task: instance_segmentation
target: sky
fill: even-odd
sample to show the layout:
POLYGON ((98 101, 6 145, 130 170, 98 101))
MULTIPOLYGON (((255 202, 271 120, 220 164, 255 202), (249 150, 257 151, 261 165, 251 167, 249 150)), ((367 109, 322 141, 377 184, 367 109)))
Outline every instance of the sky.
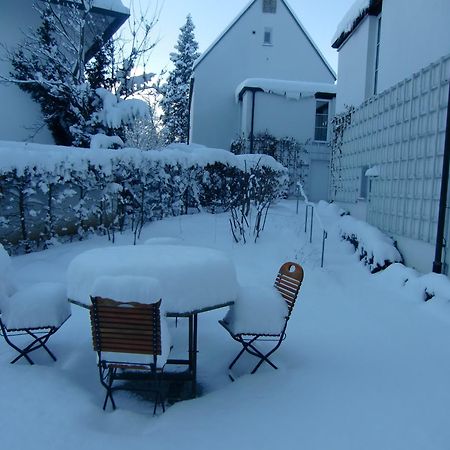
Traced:
MULTIPOLYGON (((147 11, 147 14, 152 15, 155 11, 159 11, 159 20, 155 28, 154 36, 158 42, 152 53, 147 69, 158 74, 164 68, 170 69, 170 54, 174 49, 179 33, 179 29, 185 22, 187 14, 191 14, 196 27, 195 34, 201 52, 207 49, 210 45, 245 7, 250 0, 122 0, 125 5, 129 6, 132 1, 136 5, 140 5, 137 10, 147 11)), ((331 48, 331 41, 339 22, 354 2, 354 0, 288 0, 288 2, 333 69, 337 72, 337 51, 331 48)))

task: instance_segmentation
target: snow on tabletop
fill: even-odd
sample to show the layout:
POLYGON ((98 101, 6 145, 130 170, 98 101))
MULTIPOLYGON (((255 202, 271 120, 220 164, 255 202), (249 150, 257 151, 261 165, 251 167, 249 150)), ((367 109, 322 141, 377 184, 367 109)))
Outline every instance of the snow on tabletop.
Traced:
POLYGON ((236 87, 235 94, 236 101, 238 101, 240 94, 244 88, 261 88, 265 93, 269 93, 284 96, 291 98, 299 99, 302 97, 315 95, 317 92, 336 93, 336 85, 330 83, 310 82, 274 79, 258 78, 250 78, 245 80, 236 87))
POLYGON ((157 278, 162 285, 162 296, 165 310, 171 312, 188 312, 213 306, 235 300, 237 293, 237 285, 235 268, 229 257, 221 251, 201 247, 174 245, 142 245, 138 246, 119 246, 95 249, 82 253, 73 259, 69 266, 67 274, 69 298, 89 305, 91 292, 96 279, 104 275, 113 276, 123 275, 146 276, 157 278))
POLYGON ((9 329, 14 329, 35 328, 53 326, 58 327, 69 317, 71 310, 69 302, 67 301, 66 288, 64 284, 60 283, 42 282, 44 283, 38 283, 17 292, 4 302, 2 313, 2 319, 5 325, 9 329))
POLYGON ((254 286, 239 286, 238 296, 233 306, 231 306, 224 319, 229 325, 230 329, 237 334, 241 333, 264 334, 278 334, 282 331, 288 311, 287 305, 280 293, 274 287, 254 286))
POLYGON ((371 0, 356 0, 354 3, 341 20, 338 25, 335 33, 332 39, 332 45, 343 34, 350 32, 352 29, 356 20, 369 8, 371 0))
POLYGON ((160 283, 156 278, 139 276, 100 276, 93 284, 91 295, 94 297, 100 297, 122 302, 137 302, 147 304, 157 303, 162 297, 162 289, 160 283))

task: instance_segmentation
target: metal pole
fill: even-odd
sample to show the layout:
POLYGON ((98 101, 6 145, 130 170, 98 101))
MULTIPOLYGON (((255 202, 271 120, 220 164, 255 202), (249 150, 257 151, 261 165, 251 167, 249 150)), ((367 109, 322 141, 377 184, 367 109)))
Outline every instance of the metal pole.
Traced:
POLYGON ((444 245, 445 222, 446 218, 449 175, 450 151, 450 85, 449 83, 448 101, 447 112, 446 133, 444 150, 442 171, 441 186, 437 232, 435 252, 435 258, 433 264, 433 272, 438 273, 442 273, 442 254, 444 245))
POLYGON ((306 234, 307 230, 308 214, 308 206, 309 206, 307 203, 305 209, 306 209, 305 218, 305 227, 304 231, 306 234))
POLYGON ((315 207, 311 206, 311 213, 310 230, 310 243, 312 243, 312 239, 313 225, 314 212, 314 208, 315 207))
POLYGON ((327 238, 327 233, 324 229, 323 232, 322 248, 321 263, 321 268, 323 268, 324 258, 325 245, 325 241, 327 238))

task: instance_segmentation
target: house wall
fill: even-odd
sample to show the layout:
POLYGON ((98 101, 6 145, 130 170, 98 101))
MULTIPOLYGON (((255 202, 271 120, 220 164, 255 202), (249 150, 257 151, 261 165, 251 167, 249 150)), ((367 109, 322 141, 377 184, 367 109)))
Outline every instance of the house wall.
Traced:
POLYGON ((291 15, 283 2, 279 0, 276 14, 262 14, 262 0, 257 0, 237 21, 194 69, 194 94, 192 106, 193 116, 191 123, 191 142, 228 149, 232 140, 238 137, 241 122, 239 106, 235 98, 235 90, 240 83, 248 78, 267 78, 334 83, 334 77, 291 15), (273 46, 262 45, 265 27, 273 28, 273 46))
POLYGON ((450 53, 450 0, 384 0, 382 9, 382 28, 379 83, 380 91, 386 89, 435 61, 439 58, 450 53))
MULTIPOLYGON (((352 115, 350 126, 344 131, 342 153, 335 152, 332 158, 332 199, 398 240, 400 250, 406 258, 407 264, 423 271, 431 271, 436 237, 446 125, 450 71, 450 55, 430 65, 377 96, 371 98, 358 107, 352 115), (370 192, 366 200, 360 200, 360 186, 366 167, 379 166, 380 176, 372 179, 370 192)), ((447 242, 450 237, 447 230, 447 242)))
POLYGON ((338 78, 336 104, 336 110, 338 113, 343 111, 346 105, 358 105, 373 94, 374 75, 375 63, 375 49, 377 25, 377 18, 373 16, 366 16, 339 50, 338 69, 338 78))
MULTIPOLYGON (((22 91, 15 85, 0 83, 0 140, 30 141, 40 143, 55 143, 47 127, 44 125, 39 105, 32 100, 29 94, 22 91)), ((30 0, 2 1, 0 19, 0 42, 12 50, 23 38, 23 32, 30 28, 35 28, 40 24, 40 19, 37 13, 30 5, 30 0)), ((10 63, 3 59, 4 50, 0 48, 0 74, 7 77, 11 69, 10 63)))
MULTIPOLYGON (((328 181, 330 150, 327 142, 314 142, 316 98, 312 96, 302 98, 298 100, 263 92, 255 92, 254 135, 268 131, 277 138, 292 137, 304 146, 306 153, 300 160, 307 165, 299 170, 288 166, 301 162, 295 158, 291 161, 280 161, 290 169, 291 183, 294 187, 300 174, 305 180, 304 188, 310 201, 328 200, 329 196, 328 181), (293 175, 297 179, 292 179, 293 175)), ((243 97, 241 105, 241 134, 248 136, 251 130, 252 92, 246 91, 243 97)), ((335 102, 333 98, 329 103, 329 117, 334 116, 335 102)))

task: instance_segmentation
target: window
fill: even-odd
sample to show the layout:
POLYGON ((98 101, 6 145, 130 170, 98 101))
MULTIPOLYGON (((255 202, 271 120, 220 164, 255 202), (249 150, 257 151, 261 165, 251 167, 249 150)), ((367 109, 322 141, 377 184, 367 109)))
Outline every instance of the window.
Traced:
POLYGON ((265 28, 264 31, 264 35, 263 44, 266 45, 271 45, 273 44, 272 39, 272 29, 270 28, 265 28))
POLYGON ((263 13, 276 13, 277 1, 278 0, 263 0, 263 13))
POLYGON ((369 186, 369 180, 367 176, 366 177, 366 173, 369 168, 369 166, 364 166, 361 168, 360 177, 360 185, 359 198, 362 199, 366 199, 368 198, 369 186))
POLYGON ((317 100, 316 103, 315 129, 315 135, 314 139, 317 141, 327 141, 328 129, 329 102, 324 100, 317 100))
POLYGON ((378 93, 378 86, 379 64, 380 48, 381 26, 381 16, 378 17, 377 26, 376 48, 375 51, 375 62, 374 83, 374 89, 373 93, 374 95, 378 93))

